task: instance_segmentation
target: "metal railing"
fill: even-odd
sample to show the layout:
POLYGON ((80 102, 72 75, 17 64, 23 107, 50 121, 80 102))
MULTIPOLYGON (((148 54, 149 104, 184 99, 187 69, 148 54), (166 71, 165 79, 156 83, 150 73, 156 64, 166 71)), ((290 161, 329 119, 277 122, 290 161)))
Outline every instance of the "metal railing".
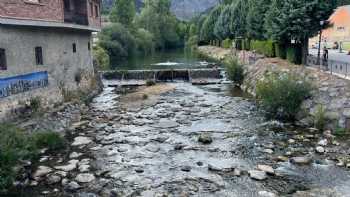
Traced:
POLYGON ((350 78, 350 63, 340 61, 330 60, 325 60, 321 57, 319 65, 317 59, 317 57, 312 55, 308 55, 307 60, 307 66, 313 67, 330 73, 331 75, 336 74, 344 76, 345 78, 349 76, 350 78))

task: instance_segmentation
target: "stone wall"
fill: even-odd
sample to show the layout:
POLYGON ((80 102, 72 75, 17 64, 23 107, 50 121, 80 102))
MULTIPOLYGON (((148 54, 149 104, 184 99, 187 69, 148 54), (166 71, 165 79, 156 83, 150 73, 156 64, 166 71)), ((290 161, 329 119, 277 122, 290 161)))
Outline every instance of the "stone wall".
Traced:
MULTIPOLYGON (((314 116, 319 106, 323 106, 325 110, 325 114, 329 124, 326 126, 332 130, 338 127, 345 128, 350 128, 350 81, 318 70, 313 68, 297 65, 292 65, 286 61, 276 58, 263 58, 259 57, 256 62, 252 64, 248 64, 252 56, 256 55, 251 52, 243 51, 236 54, 241 62, 245 64, 246 76, 242 88, 248 92, 254 95, 257 82, 264 78, 265 73, 271 72, 288 73, 292 73, 303 76, 313 84, 314 89, 312 94, 313 96, 302 104, 302 109, 297 117, 300 123, 304 125, 311 126, 314 124, 314 116)), ((207 50, 200 50, 201 54, 207 50)), ((210 55, 213 59, 214 55, 210 55)))
POLYGON ((32 98, 40 97, 44 106, 50 106, 63 101, 63 93, 83 91, 88 92, 92 85, 94 85, 95 75, 93 65, 91 49, 88 46, 91 41, 91 32, 85 31, 77 31, 65 29, 7 26, 0 26, 0 48, 6 49, 7 70, 0 71, 0 78, 4 78, 41 71, 47 71, 49 79, 48 87, 42 88, 0 99, 0 120, 9 119, 16 115, 19 109, 23 108, 32 98), (43 61, 44 65, 36 65, 35 58, 35 52, 34 48, 38 46, 42 47, 43 53, 43 61), (74 42, 77 49, 74 54, 72 47, 74 42))

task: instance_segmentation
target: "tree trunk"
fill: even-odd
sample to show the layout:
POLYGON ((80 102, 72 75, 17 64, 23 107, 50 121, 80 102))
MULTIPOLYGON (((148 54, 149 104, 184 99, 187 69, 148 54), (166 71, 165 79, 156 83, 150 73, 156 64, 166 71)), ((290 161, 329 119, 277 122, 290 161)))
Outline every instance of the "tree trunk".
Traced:
POLYGON ((309 40, 308 36, 305 36, 303 41, 302 44, 302 63, 303 65, 307 65, 307 58, 309 51, 309 40))

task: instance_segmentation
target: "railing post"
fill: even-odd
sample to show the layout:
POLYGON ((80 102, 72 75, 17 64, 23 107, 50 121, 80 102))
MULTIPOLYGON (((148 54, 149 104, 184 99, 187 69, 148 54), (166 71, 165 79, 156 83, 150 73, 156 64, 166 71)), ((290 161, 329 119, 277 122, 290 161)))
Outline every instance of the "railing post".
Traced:
POLYGON ((345 65, 345 78, 347 78, 348 66, 347 62, 345 65))

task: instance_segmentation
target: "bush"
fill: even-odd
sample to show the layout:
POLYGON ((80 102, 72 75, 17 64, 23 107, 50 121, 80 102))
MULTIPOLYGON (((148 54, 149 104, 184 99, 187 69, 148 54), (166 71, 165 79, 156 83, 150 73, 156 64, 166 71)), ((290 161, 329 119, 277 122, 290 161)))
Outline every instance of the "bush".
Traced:
POLYGON ((222 45, 222 47, 228 49, 232 47, 232 39, 231 41, 228 37, 227 39, 223 40, 222 45))
POLYGON ((249 39, 245 39, 244 41, 243 39, 243 49, 249 51, 251 48, 250 44, 250 40, 249 39))
POLYGON ((41 107, 41 101, 40 97, 35 97, 30 99, 30 103, 29 106, 26 106, 33 112, 39 112, 41 107))
POLYGON ((314 124, 315 128, 316 128, 320 130, 324 130, 324 129, 326 125, 325 109, 324 108, 322 105, 318 105, 320 106, 317 106, 317 109, 314 116, 314 124))
POLYGON ((252 40, 250 46, 251 50, 255 50, 257 53, 262 54, 268 57, 275 57, 275 46, 274 42, 270 40, 265 41, 261 41, 255 40, 253 42, 252 40))
POLYGON ((244 69, 242 65, 238 63, 238 60, 233 58, 232 59, 226 60, 225 64, 227 73, 229 80, 233 81, 236 84, 240 86, 243 82, 245 76, 244 73, 244 69))
POLYGON ((106 50, 105 50, 99 46, 97 46, 93 48, 93 52, 94 60, 96 61, 97 65, 100 70, 108 70, 110 67, 110 58, 106 50))
POLYGON ((301 47, 297 45, 292 45, 294 46, 289 46, 287 49, 287 60, 292 63, 297 64, 301 64, 302 62, 302 54, 301 47))
POLYGON ((31 137, 35 146, 40 149, 44 148, 48 148, 51 151, 56 151, 64 148, 65 146, 65 140, 57 133, 50 131, 46 131, 48 132, 38 132, 33 134, 32 137, 31 137))
POLYGON ((278 57, 282 59, 286 59, 287 57, 287 50, 285 45, 280 43, 275 43, 275 53, 276 57, 278 57))
POLYGON ((153 34, 146 30, 142 28, 141 28, 137 30, 135 34, 135 38, 137 46, 138 51, 142 53, 144 55, 151 54, 154 52, 155 48, 155 41, 153 34))
POLYGON ((235 48, 238 50, 242 50, 243 48, 243 40, 241 39, 236 39, 235 42, 235 48))
POLYGON ((266 112, 266 117, 285 121, 294 120, 296 115, 299 111, 301 105, 304 100, 311 96, 311 84, 305 80, 294 74, 276 73, 272 73, 265 76, 263 80, 259 81, 256 88, 256 95, 259 103, 266 112))
POLYGON ((153 80, 147 80, 146 82, 146 86, 152 86, 156 85, 156 82, 153 80))
POLYGON ((197 49, 198 43, 198 36, 194 35, 196 36, 191 36, 187 41, 185 45, 186 45, 186 49, 190 50, 191 51, 195 51, 196 47, 197 49))
POLYGON ((21 161, 26 160, 30 160, 37 157, 40 148, 48 148, 51 150, 57 150, 63 147, 63 138, 57 134, 50 132, 43 132, 37 133, 30 135, 13 125, 9 124, 1 124, 0 127, 0 190, 0 194, 10 187, 17 176, 19 172, 15 170, 15 167, 21 165, 21 161))

